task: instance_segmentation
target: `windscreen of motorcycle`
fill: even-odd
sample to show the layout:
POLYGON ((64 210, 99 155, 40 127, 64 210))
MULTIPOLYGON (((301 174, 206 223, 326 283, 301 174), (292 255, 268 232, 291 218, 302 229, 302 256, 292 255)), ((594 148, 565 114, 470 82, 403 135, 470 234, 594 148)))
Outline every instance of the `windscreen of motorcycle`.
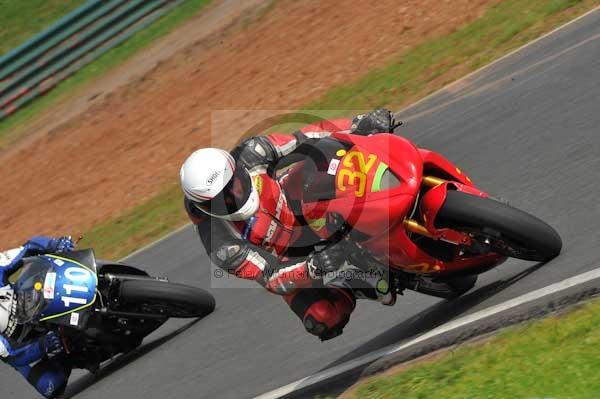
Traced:
POLYGON ((44 298, 43 288, 46 275, 53 272, 52 263, 45 259, 37 257, 32 258, 25 258, 18 279, 14 285, 14 289, 17 302, 16 311, 16 319, 18 324, 24 324, 29 322, 38 317, 41 313, 49 304, 49 300, 44 298))
POLYGON ((330 200, 336 198, 337 193, 336 182, 336 175, 339 164, 339 154, 345 154, 353 145, 332 139, 327 138, 319 140, 316 144, 306 147, 306 153, 307 157, 304 162, 302 171, 303 177, 303 200, 306 202, 313 202, 325 200, 330 200))

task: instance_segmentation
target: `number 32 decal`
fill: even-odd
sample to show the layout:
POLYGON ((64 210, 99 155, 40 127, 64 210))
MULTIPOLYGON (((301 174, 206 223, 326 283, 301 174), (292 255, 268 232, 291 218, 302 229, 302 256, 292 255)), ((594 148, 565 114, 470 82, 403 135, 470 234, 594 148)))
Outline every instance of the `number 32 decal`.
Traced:
POLYGON ((338 172, 337 179, 337 188, 341 191, 345 191, 349 187, 355 187, 355 193, 356 197, 362 197, 365 195, 367 179, 367 175, 377 160, 377 156, 373 154, 369 154, 366 161, 363 153, 354 150, 347 153, 342 162, 343 168, 338 172))

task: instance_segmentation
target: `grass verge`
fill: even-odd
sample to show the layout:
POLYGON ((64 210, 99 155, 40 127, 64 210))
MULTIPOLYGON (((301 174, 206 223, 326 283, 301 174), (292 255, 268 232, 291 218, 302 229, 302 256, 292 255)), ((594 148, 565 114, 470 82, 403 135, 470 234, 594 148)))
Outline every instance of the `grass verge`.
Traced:
POLYGON ((10 144, 19 134, 18 127, 25 123, 53 104, 71 94, 77 89, 92 81, 126 60, 141 50, 147 47, 159 38, 167 34, 193 16, 200 10, 210 3, 210 0, 188 0, 183 3, 146 28, 137 33, 120 45, 109 51, 60 84, 46 95, 39 98, 10 117, 0 122, 0 150, 10 144))
POLYGON ((512 399, 517 398, 600 398, 600 329, 600 301, 596 300, 564 315, 550 317, 502 332, 493 338, 482 343, 468 345, 445 353, 435 359, 416 363, 397 372, 391 371, 385 376, 376 377, 358 385, 341 397, 348 399, 390 399, 397 398, 408 399, 435 398, 439 399, 476 398, 512 399))
MULTIPOLYGON (((481 17, 447 36, 435 39, 400 54, 397 59, 384 67, 373 71, 356 81, 333 89, 321 98, 307 105, 303 109, 366 109, 385 105, 389 107, 402 106, 428 94, 580 15, 598 5, 597 0, 505 0, 491 8, 481 17)), ((120 257, 126 255, 129 251, 140 247, 185 223, 179 190, 172 187, 154 199, 138 208, 128 211, 121 217, 108 221, 89 235, 85 244, 96 247, 102 256, 120 257), (124 230, 125 220, 136 225, 136 231, 130 235, 125 234, 129 229, 124 230), (169 215, 180 215, 171 217, 165 223, 160 219, 167 208, 169 215), (132 215, 143 214, 145 219, 138 221, 132 215), (107 252, 112 246, 105 243, 119 243, 118 247, 107 252)))
POLYGON ((10 1, 0 1, 0 56, 6 54, 13 48, 40 32, 60 18, 72 11, 84 3, 86 0, 28 0, 10 1))

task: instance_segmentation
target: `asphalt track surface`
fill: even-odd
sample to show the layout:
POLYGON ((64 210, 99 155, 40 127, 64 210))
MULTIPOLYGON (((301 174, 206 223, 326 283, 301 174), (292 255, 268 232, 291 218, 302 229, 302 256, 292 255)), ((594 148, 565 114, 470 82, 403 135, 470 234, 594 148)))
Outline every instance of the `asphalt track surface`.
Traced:
MULTIPOLYGON (((557 228, 563 238, 564 250, 560 257, 544 265, 512 260, 481 276, 477 286, 467 299, 453 305, 409 291, 391 309, 372 302, 360 302, 343 336, 324 343, 309 335, 281 299, 249 283, 237 288, 211 289, 211 268, 192 228, 188 227, 129 259, 129 263, 143 267, 155 275, 166 275, 173 281, 191 284, 210 289, 217 299, 217 310, 205 319, 189 324, 184 321, 171 321, 147 339, 138 351, 114 361, 95 376, 79 371, 73 374, 66 396, 81 398, 249 398, 390 344, 399 343, 446 322, 600 266, 599 235, 600 213, 598 180, 600 168, 600 12, 599 10, 402 112, 406 124, 397 132, 414 140, 418 145, 441 152, 457 164, 483 189, 509 200, 515 206, 537 215, 557 228)), ((16 373, 5 366, 0 375, 0 398, 36 397, 33 391, 16 373)))

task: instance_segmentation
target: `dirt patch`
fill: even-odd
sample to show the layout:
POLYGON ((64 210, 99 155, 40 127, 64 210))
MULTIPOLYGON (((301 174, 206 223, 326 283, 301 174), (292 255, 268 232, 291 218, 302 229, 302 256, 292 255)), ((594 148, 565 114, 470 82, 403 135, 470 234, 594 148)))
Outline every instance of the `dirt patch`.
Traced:
MULTIPOLYGON (((294 109, 319 96, 333 86, 358 78, 371 69, 387 62, 394 54, 431 38, 449 33, 477 16, 499 0, 446 0, 310 1, 299 2, 281 0, 255 23, 248 24, 247 13, 238 13, 199 39, 171 47, 161 41, 166 56, 147 59, 136 57, 119 70, 119 78, 101 90, 95 85, 94 90, 81 96, 86 100, 99 93, 89 106, 71 107, 76 112, 51 123, 54 115, 30 127, 35 134, 0 154, 3 166, 0 175, 4 190, 0 194, 3 209, 0 220, 4 227, 0 234, 4 247, 19 243, 31 235, 82 231, 128 208, 144 202, 159 192, 168 183, 177 179, 179 165, 192 150, 205 145, 231 145, 240 133, 233 124, 225 124, 218 134, 219 140, 211 143, 210 112, 216 110, 294 109)), ((195 31, 187 25, 175 33, 189 38, 195 31)), ((162 53, 156 46, 144 54, 162 53)), ((255 5, 267 4, 256 0, 255 5)))

